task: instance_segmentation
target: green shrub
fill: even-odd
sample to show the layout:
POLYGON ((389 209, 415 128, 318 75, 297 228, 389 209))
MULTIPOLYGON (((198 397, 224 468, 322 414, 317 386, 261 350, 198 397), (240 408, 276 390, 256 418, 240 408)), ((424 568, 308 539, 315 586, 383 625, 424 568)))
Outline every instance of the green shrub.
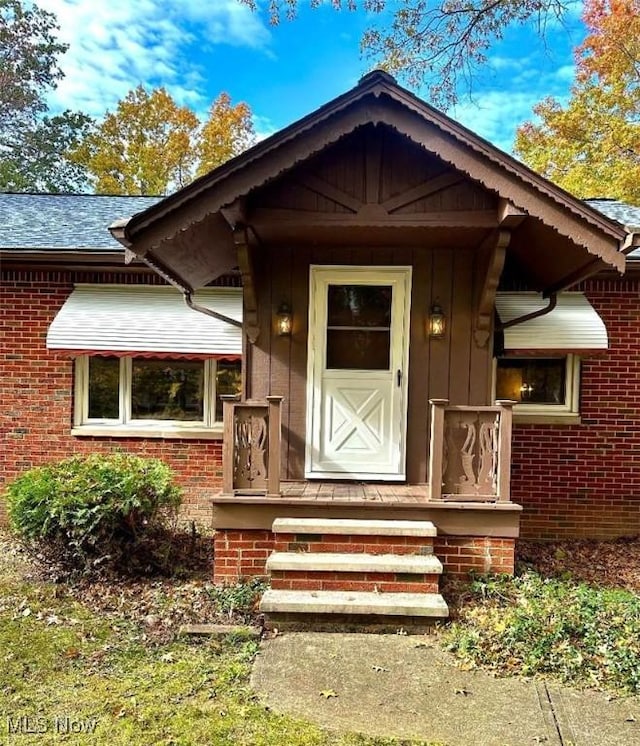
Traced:
MULTIPOLYGON (((24 542, 44 555, 47 560, 57 562, 65 570, 89 570, 102 566, 139 571, 142 550, 149 548, 149 541, 166 527, 168 519, 175 515, 181 501, 180 490, 173 484, 171 469, 158 459, 145 459, 127 454, 93 455, 69 458, 57 463, 34 468, 24 473, 8 486, 6 496, 10 524, 24 542)), ((152 552, 148 559, 153 564, 152 552)))

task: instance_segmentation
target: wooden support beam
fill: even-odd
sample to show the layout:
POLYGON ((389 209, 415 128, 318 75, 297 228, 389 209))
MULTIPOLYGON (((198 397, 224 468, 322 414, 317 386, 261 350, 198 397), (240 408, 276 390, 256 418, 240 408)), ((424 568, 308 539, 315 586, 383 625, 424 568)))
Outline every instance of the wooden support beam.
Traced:
POLYGON ((508 200, 501 198, 498 203, 498 207, 497 211, 498 215, 498 222, 502 228, 514 228, 521 224, 527 216, 526 212, 516 207, 513 203, 508 200))
POLYGON ((433 194, 451 187, 459 183, 464 180, 463 175, 455 172, 447 172, 431 179, 390 198, 384 201, 381 205, 387 213, 391 213, 396 210, 433 194))
POLYGON ((380 204, 380 188, 382 165, 382 136, 379 128, 375 128, 372 132, 368 130, 365 143, 365 203, 370 204, 380 204))
POLYGON ((281 404, 284 397, 272 395, 266 397, 268 404, 268 481, 267 496, 273 497, 280 496, 281 433, 281 404))
POLYGON ((319 177, 311 174, 299 182, 302 186, 350 210, 354 213, 358 212, 362 206, 362 201, 331 184, 319 177))
POLYGON ((497 485, 497 498, 499 502, 510 502, 511 467, 512 424, 513 414, 513 407, 516 402, 508 400, 499 400, 495 403, 500 409, 500 424, 498 438, 498 462, 497 485))
POLYGON ((259 334, 259 323, 254 264, 252 254, 252 248, 256 241, 256 233, 250 230, 247 224, 247 215, 246 200, 240 197, 230 204, 224 207, 220 211, 232 230, 237 257, 238 265, 242 277, 243 291, 243 326, 245 333, 251 344, 255 343, 259 334))
POLYGON ((430 411, 431 419, 429 449, 429 500, 442 500, 442 494, 444 463, 444 430, 445 410, 448 404, 448 399, 430 399, 430 411))
POLYGON ((293 228, 328 227, 332 226, 351 227, 396 227, 441 227, 464 228, 497 228, 496 214, 494 210, 448 210, 420 213, 397 213, 389 215, 379 204, 367 204, 362 207, 357 214, 337 213, 325 213, 277 208, 257 208, 252 211, 252 224, 259 230, 260 226, 266 224, 276 224, 293 228))
POLYGON ((240 397, 236 395, 221 395, 221 399, 223 404, 223 440, 222 451, 223 483, 222 490, 223 494, 231 495, 234 491, 234 469, 235 425, 234 420, 235 404, 239 401, 240 397))
POLYGON ((491 234, 480 246, 476 259, 476 282, 474 324, 474 336, 477 347, 486 347, 491 331, 495 304, 496 292, 504 264, 506 252, 511 236, 510 230, 498 230, 491 234))
POLYGON ((246 202, 244 198, 239 198, 230 204, 220 209, 220 212, 228 223, 232 230, 247 224, 247 217, 246 202))
POLYGON ((259 325, 257 295, 255 281, 255 274, 251 243, 249 237, 249 231, 245 226, 235 228, 233 234, 236 247, 239 268, 242 275, 244 308, 243 313, 243 324, 245 333, 252 344, 256 342, 260 331, 259 325))

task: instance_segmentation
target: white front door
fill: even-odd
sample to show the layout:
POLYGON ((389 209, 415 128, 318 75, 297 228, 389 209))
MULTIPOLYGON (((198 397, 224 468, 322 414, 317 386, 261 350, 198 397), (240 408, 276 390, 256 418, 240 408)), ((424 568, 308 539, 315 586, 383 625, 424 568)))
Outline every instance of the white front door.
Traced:
POLYGON ((411 267, 358 267, 312 266, 310 280, 310 304, 308 362, 306 476, 321 478, 400 480, 405 478, 408 349, 411 267))

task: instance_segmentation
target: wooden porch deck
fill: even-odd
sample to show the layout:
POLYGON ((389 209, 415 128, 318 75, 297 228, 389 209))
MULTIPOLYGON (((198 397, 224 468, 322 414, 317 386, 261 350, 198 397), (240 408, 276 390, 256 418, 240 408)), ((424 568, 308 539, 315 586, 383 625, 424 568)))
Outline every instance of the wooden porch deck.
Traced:
POLYGON ((405 504, 413 506, 422 505, 429 500, 429 484, 418 484, 412 485, 388 483, 374 483, 310 481, 298 480, 300 481, 282 481, 280 486, 282 499, 299 500, 312 503, 332 503, 349 502, 396 504, 405 504))
POLYGON ((270 529, 275 519, 285 517, 408 520, 431 520, 442 534, 465 536, 518 536, 519 518, 522 509, 520 505, 490 498, 486 501, 454 501, 429 499, 429 484, 362 483, 358 482, 283 480, 280 484, 280 494, 268 495, 252 490, 238 490, 233 494, 218 493, 212 496, 213 524, 214 529, 270 529))

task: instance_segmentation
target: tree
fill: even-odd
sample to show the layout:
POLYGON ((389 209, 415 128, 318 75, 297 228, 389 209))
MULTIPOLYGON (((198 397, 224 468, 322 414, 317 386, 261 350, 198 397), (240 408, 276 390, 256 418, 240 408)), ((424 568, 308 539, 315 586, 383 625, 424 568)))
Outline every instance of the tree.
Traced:
POLYGON ((46 94, 63 76, 56 60, 68 48, 56 40, 55 33, 58 27, 54 16, 36 6, 27 7, 23 0, 0 0, 0 190, 24 191, 29 190, 70 191, 81 187, 85 180, 85 174, 81 168, 69 162, 66 156, 68 149, 76 144, 90 122, 86 115, 67 111, 52 117, 47 117, 46 94))
POLYGON ((247 104, 242 102, 232 107, 230 96, 222 91, 211 106, 208 118, 201 129, 198 153, 200 161, 196 172, 199 176, 237 155, 248 148, 254 141, 254 133, 251 110, 247 104))
POLYGON ((609 196, 640 205, 640 0, 586 0, 583 17, 589 33, 583 44, 576 49, 576 76, 567 106, 552 98, 547 98, 533 108, 540 122, 526 122, 517 130, 515 151, 528 165, 580 197, 609 196))
POLYGON ((92 176, 96 192, 112 194, 166 194, 170 188, 182 186, 189 181, 195 159, 194 141, 198 128, 198 119, 190 109, 178 106, 163 87, 149 93, 141 84, 118 103, 115 113, 107 112, 104 118, 82 142, 72 155, 74 162, 85 166, 92 176))
POLYGON ((248 147, 253 142, 253 129, 250 109, 245 103, 232 107, 228 94, 222 93, 212 104, 207 121, 203 126, 194 112, 187 107, 179 107, 164 87, 148 92, 143 86, 139 86, 117 104, 115 112, 107 112, 104 118, 83 140, 73 153, 72 158, 78 164, 86 168, 91 175, 96 192, 115 194, 165 194, 190 182, 194 177, 207 171, 248 147))
MULTIPOLYGON (((362 51, 380 67, 406 78, 409 84, 419 86, 427 81, 431 99, 436 103, 446 107, 456 102, 460 85, 465 82, 469 89, 478 70, 486 61, 486 53, 494 42, 502 38, 506 29, 514 25, 533 24, 543 38, 548 21, 562 20, 569 4, 563 0, 437 0, 326 0, 337 10, 345 9, 353 11, 360 9, 382 19, 383 23, 366 31, 361 42, 362 51)), ((283 17, 293 19, 302 0, 270 0, 268 7, 272 23, 278 24, 283 17)), ((239 0, 255 11, 258 4, 256 0, 239 0)), ((307 0, 312 8, 322 4, 324 0, 307 0)))

